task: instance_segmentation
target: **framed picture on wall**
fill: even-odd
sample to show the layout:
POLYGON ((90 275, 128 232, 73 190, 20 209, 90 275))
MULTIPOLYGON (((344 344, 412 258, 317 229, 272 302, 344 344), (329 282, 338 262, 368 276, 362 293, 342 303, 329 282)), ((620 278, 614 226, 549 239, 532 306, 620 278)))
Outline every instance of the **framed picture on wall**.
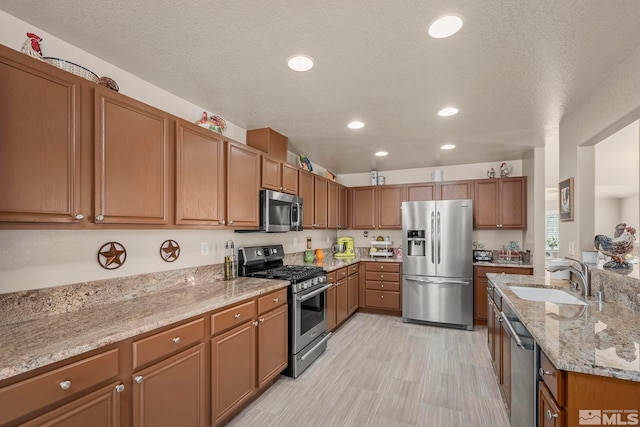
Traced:
POLYGON ((571 177, 559 183, 559 215, 560 221, 574 221, 574 212, 575 208, 574 203, 574 179, 575 178, 571 177))

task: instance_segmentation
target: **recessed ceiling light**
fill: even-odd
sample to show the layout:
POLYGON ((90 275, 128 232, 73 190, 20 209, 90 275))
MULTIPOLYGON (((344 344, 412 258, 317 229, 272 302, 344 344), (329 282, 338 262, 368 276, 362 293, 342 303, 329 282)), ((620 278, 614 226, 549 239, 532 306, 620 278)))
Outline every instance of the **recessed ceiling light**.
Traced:
POLYGON ((387 156, 388 154, 388 152, 384 151, 379 151, 374 154, 379 157, 387 156))
POLYGON ((301 72, 307 71, 314 67, 314 61, 311 57, 304 55, 297 55, 289 58, 287 62, 290 69, 301 72))
POLYGON ((439 147, 443 150, 450 150, 456 147, 454 144, 446 144, 439 147))
POLYGON ((366 125, 362 122, 358 121, 353 121, 348 124, 348 127, 351 129, 360 129, 364 127, 366 125))
POLYGON ((437 112, 439 116, 444 117, 451 116, 457 114, 459 110, 457 108, 453 107, 446 107, 437 112))
POLYGON ((461 17, 457 15, 446 15, 437 19, 430 24, 428 32, 431 37, 439 39, 448 37, 456 33, 460 30, 463 25, 463 21, 461 17))

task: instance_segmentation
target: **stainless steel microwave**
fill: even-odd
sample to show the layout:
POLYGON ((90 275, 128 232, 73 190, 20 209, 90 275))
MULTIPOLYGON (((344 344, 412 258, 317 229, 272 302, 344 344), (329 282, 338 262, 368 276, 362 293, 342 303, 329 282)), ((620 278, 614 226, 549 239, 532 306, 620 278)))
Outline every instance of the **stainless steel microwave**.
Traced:
POLYGON ((303 199, 297 196, 278 192, 270 190, 260 190, 260 231, 267 232, 276 232, 299 231, 303 231, 303 199))

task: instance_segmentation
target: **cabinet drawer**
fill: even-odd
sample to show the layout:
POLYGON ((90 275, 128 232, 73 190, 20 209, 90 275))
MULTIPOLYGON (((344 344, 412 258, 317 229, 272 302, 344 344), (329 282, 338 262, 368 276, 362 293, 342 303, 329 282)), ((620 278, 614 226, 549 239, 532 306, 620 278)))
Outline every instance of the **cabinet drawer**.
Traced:
POLYGON ((367 280, 365 283, 365 289, 375 290, 390 291, 399 292, 400 288, 400 284, 396 282, 395 283, 391 282, 386 282, 379 281, 367 280))
POLYGON ((287 303, 287 288, 285 288, 280 290, 258 298, 258 314, 262 314, 272 309, 280 306, 287 303))
POLYGON ((375 263, 369 262, 371 263, 366 263, 365 270, 368 271, 376 271, 393 272, 400 273, 400 263, 375 263))
POLYGON ((327 283, 336 283, 337 281, 337 271, 334 271, 327 273, 327 283))
POLYGON ((118 348, 77 362, 0 389, 0 424, 22 416, 102 383, 115 380, 118 374, 118 348))
POLYGON ((399 283, 400 281, 400 273, 389 272, 383 271, 384 272, 378 271, 366 271, 365 278, 368 282, 370 280, 379 281, 392 282, 399 283))
POLYGON ((358 273, 358 264, 354 264, 347 267, 348 271, 348 275, 352 275, 358 273))
POLYGON ((244 323, 256 315, 256 304, 255 299, 247 302, 211 315, 211 326, 213 335, 217 334, 234 326, 244 323))
POLYGON ((187 347, 195 343, 204 339, 204 319, 198 319, 189 323, 175 327, 171 329, 134 342, 133 345, 133 368, 135 369, 143 365, 163 357, 176 351, 187 347))
POLYGON ((556 401, 561 406, 565 406, 565 391, 564 393, 565 381, 564 372, 557 370, 550 361, 544 352, 540 351, 540 371, 541 377, 556 401))
POLYGON ((400 297, 398 292, 379 291, 373 290, 365 290, 365 301, 367 307, 387 309, 400 310, 400 297))
POLYGON ((348 273, 348 269, 345 267, 346 268, 342 268, 336 271, 338 281, 342 279, 347 277, 348 273))

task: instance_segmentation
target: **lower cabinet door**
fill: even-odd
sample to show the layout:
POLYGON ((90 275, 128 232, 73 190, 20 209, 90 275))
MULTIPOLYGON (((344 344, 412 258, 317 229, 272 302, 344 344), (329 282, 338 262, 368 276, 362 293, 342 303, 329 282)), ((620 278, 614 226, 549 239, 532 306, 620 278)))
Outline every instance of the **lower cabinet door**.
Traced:
POLYGON ((200 344, 195 347, 186 350, 138 372, 133 375, 133 387, 132 391, 133 399, 133 427, 139 427, 203 427, 207 426, 206 411, 206 404, 205 351, 204 344, 200 344))
POLYGON ((56 427, 75 427, 80 426, 103 427, 117 427, 121 425, 120 420, 120 392, 124 387, 118 382, 105 387, 47 413, 35 419, 28 421, 20 426, 25 427, 47 426, 56 427))
POLYGON ((359 305, 358 294, 359 296, 359 278, 358 274, 348 276, 347 287, 348 285, 348 314, 350 315, 354 313, 358 309, 359 305))
POLYGON ((539 385, 539 394, 538 417, 540 427, 563 427, 565 424, 565 416, 563 408, 559 407, 548 389, 544 383, 540 380, 539 385))
POLYGON ((256 389, 256 327, 258 322, 249 321, 223 334, 212 338, 211 346, 212 404, 212 415, 213 425, 218 424, 235 409, 240 406, 253 395, 256 389))
POLYGON ((284 305, 265 314, 259 317, 258 340, 258 386, 261 388, 277 376, 287 367, 288 361, 288 306, 284 305))
POLYGON ((327 290, 327 330, 331 331, 335 327, 337 322, 336 319, 336 292, 337 288, 335 284, 327 290))
POLYGON ((348 315, 348 282, 346 278, 338 281, 336 285, 336 320, 338 324, 345 320, 348 315))

